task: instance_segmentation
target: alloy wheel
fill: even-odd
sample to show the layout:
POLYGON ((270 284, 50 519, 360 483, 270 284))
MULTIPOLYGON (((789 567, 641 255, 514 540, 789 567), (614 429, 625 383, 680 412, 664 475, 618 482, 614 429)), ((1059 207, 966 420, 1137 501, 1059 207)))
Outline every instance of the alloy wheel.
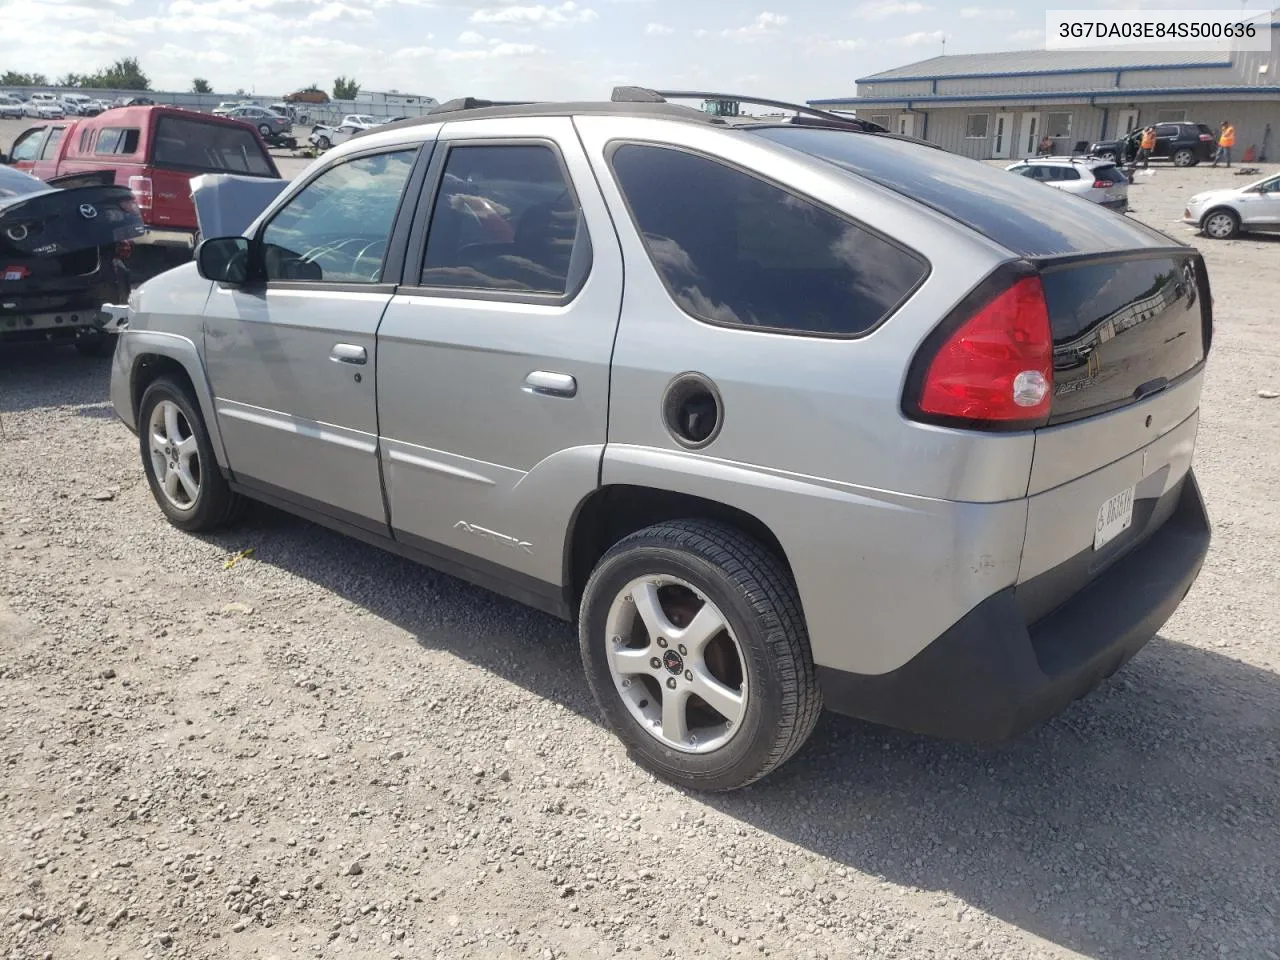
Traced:
POLYGON ((1224 212, 1219 212, 1208 217, 1204 223, 1204 232, 1213 239, 1226 239, 1232 236, 1236 229, 1235 219, 1229 214, 1224 212))
POLYGON ((154 474, 165 497, 173 506, 181 510, 191 510, 200 495, 201 467, 198 445, 191 426, 179 406, 171 400, 162 400, 152 410, 149 425, 149 446, 154 474))

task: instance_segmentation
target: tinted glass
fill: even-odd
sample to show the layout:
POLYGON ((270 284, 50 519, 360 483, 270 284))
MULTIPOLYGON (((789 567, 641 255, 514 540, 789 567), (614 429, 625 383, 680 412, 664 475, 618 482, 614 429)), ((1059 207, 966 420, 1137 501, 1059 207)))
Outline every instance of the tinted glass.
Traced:
POLYGON ((251 130, 245 127, 210 123, 181 117, 165 116, 159 119, 156 126, 153 158, 155 163, 197 170, 267 176, 276 176, 273 165, 251 130))
POLYGON ((139 139, 139 130, 135 128, 103 128, 100 133, 94 149, 95 154, 132 154, 136 152, 139 139))
POLYGON ((712 160, 673 149, 627 144, 616 150, 611 160, 618 182, 655 265, 673 298, 691 315, 710 322, 845 337, 864 333, 880 323, 928 272, 923 260, 844 218, 762 180, 712 160))
POLYGON ((422 286, 563 295, 569 291, 570 268, 576 248, 584 255, 589 249, 580 210, 554 150, 544 145, 466 146, 451 148, 429 227, 426 255, 420 281, 422 286))
POLYGON ((388 242, 404 188, 415 160, 416 150, 405 150, 355 159, 329 169, 299 191, 272 219, 261 235, 267 279, 353 283, 377 283, 381 280, 388 242))
POLYGON ((41 152, 41 159, 52 159, 55 155, 58 147, 65 133, 65 128, 59 127, 54 127, 50 132, 41 152))
POLYGON ((10 155, 11 161, 32 161, 37 159, 39 151, 44 135, 44 129, 36 129, 28 132, 19 137, 13 144, 10 155))
POLYGON ((1086 252, 1174 245, 1172 240, 1130 218, 1117 217, 1110 211, 1041 189, 1035 184, 1011 178, 997 168, 934 148, 870 134, 789 126, 760 128, 750 133, 811 154, 932 208, 972 228, 1019 255, 1037 257, 1086 252))
POLYGON ((1117 167, 1113 166, 1104 166, 1093 169, 1093 176, 1096 181, 1103 181, 1116 184, 1123 184, 1128 182, 1127 179, 1117 167))

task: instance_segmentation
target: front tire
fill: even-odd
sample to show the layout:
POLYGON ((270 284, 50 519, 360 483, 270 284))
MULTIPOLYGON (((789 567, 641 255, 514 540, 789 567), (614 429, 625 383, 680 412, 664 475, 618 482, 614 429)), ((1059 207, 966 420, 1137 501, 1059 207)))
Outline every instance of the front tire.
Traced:
POLYGON ((1240 227, 1240 218, 1234 211, 1227 209, 1212 210, 1202 219, 1202 230, 1209 237, 1216 240, 1225 240, 1233 238, 1238 234, 1240 227))
POLYGON ((1193 166, 1196 162, 1194 154, 1190 149, 1180 149, 1173 154, 1172 159, 1173 164, 1178 167, 1186 167, 1193 166))
POLYGON ((661 523, 626 537, 607 552, 588 580, 579 619, 580 647, 588 682, 606 721, 638 763, 665 780, 699 791, 728 791, 749 785, 787 761, 809 738, 821 710, 821 698, 795 583, 778 556, 731 526, 699 519, 661 523))
POLYGON ((270 125, 264 123, 258 126, 259 132, 264 139, 268 138, 272 133, 270 125))
POLYGON ((147 387, 139 405, 138 428, 139 446, 148 483, 161 510, 172 525, 189 532, 209 531, 227 524, 239 513, 243 500, 230 489, 216 462, 210 438, 197 404, 185 386, 167 377, 161 377, 147 387))
POLYGON ((331 143, 328 137, 324 136, 319 136, 316 141, 316 147, 322 151, 326 151, 331 148, 331 143))

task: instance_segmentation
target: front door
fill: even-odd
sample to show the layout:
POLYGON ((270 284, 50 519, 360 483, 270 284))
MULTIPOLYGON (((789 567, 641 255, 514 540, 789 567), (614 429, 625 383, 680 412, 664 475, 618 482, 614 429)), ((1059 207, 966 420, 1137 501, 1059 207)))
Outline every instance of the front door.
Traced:
POLYGON ((613 226, 570 118, 511 118, 452 122, 444 126, 415 224, 402 285, 391 301, 378 334, 380 435, 392 530, 398 540, 473 574, 501 573, 509 585, 513 570, 533 595, 563 583, 564 532, 581 500, 597 487, 606 438, 611 353, 621 307, 623 266, 613 226))
POLYGON ((915 135, 914 128, 915 114, 905 113, 898 116, 897 132, 902 135, 912 137, 915 135))
POLYGON ((1040 129, 1041 115, 1037 112, 1029 112, 1021 115, 1018 139, 1018 150, 1021 156, 1031 157, 1036 154, 1041 133, 1040 129))
POLYGON ((418 155, 415 145, 346 159, 327 167, 287 201, 258 233, 265 279, 242 287, 215 285, 206 304, 204 329, 206 362, 224 445, 234 478, 244 485, 367 529, 386 533, 386 518, 377 455, 377 328, 395 287, 382 276, 401 198, 418 155))
MULTIPOLYGON (((1117 127, 1115 135, 1115 139, 1121 139, 1133 132, 1138 128, 1138 123, 1139 111, 1136 109, 1126 109, 1119 112, 1117 116, 1117 127)), ((1104 130, 1103 138, 1107 137, 1104 130)))
POLYGON ((994 118, 993 141, 993 148, 992 157, 998 159, 1005 159, 1010 157, 1014 147, 1014 133, 1013 129, 1014 115, 1010 113, 997 113, 994 118))

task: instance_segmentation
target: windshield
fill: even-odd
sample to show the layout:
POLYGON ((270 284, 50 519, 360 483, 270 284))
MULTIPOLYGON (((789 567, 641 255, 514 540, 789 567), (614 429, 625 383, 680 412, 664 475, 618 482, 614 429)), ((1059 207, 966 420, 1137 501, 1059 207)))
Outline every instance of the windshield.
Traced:
POLYGON ((0 167, 0 200, 13 197, 26 195, 51 189, 43 181, 14 169, 0 167))

